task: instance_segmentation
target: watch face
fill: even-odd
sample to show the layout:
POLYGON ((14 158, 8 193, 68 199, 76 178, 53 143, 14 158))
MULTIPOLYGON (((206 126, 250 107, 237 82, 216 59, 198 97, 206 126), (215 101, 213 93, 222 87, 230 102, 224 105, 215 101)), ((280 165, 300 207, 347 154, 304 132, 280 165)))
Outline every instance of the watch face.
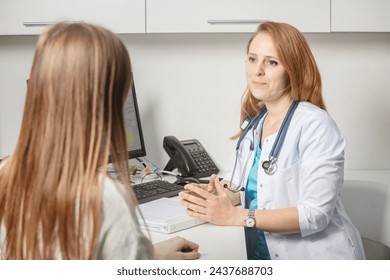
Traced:
POLYGON ((252 218, 247 218, 245 221, 246 228, 247 227, 254 227, 255 225, 255 220, 252 218))

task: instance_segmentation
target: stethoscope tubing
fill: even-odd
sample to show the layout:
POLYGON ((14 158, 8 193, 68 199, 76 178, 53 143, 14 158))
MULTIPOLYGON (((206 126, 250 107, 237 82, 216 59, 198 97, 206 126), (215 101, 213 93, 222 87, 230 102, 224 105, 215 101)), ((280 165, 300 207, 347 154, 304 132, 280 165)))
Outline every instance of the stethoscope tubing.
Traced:
MULTIPOLYGON (((232 183, 236 169, 237 166, 239 149, 236 149, 235 161, 234 164, 233 169, 229 183, 229 186, 227 186, 228 190, 234 193, 235 193, 246 190, 243 188, 245 187, 241 187, 243 180, 243 176, 241 176, 240 181, 237 187, 233 189, 232 188, 232 183)), ((249 154, 245 162, 243 170, 245 171, 250 158, 254 150, 255 149, 250 149, 250 150, 249 154)), ((252 143, 251 144, 252 146, 252 143)))
POLYGON ((293 115, 298 105, 298 103, 299 102, 293 101, 283 121, 280 129, 275 140, 275 144, 272 148, 269 157, 275 159, 277 159, 280 153, 281 148, 283 145, 286 134, 293 115))
MULTIPOLYGON (((238 151, 240 149, 241 143, 247 134, 251 129, 253 134, 254 133, 252 128, 253 128, 257 127, 260 121, 267 112, 267 111, 266 107, 263 107, 263 108, 260 112, 249 124, 244 130, 242 134, 237 142, 236 147, 236 151, 238 151)), ((254 150, 254 144, 252 140, 250 147, 251 150, 254 150)))

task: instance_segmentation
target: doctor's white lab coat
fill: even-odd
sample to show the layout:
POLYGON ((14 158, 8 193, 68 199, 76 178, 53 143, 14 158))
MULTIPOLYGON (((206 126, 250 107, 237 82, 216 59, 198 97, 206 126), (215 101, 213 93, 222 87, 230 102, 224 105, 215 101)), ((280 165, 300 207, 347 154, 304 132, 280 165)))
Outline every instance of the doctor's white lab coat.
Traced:
MULTIPOLYGON (((364 259, 365 257, 360 235, 349 219, 341 201, 341 194, 343 182, 345 142, 336 124, 326 112, 307 102, 300 102, 293 116, 283 145, 277 160, 278 169, 274 175, 267 175, 261 166, 261 162, 267 160, 276 137, 277 133, 266 138, 262 148, 257 181, 257 191, 258 209, 275 209, 291 207, 297 207, 299 218, 300 234, 283 234, 264 232, 271 259, 364 259)), ((251 132, 247 133, 238 152, 238 161, 232 182, 245 188, 249 172, 252 165, 255 152, 251 153, 249 147, 251 140, 257 145, 259 137, 259 127, 256 127, 254 137, 251 132)), ((241 201, 244 206, 244 192, 241 192, 241 201)), ((230 179, 232 174, 227 174, 226 179, 230 179)))

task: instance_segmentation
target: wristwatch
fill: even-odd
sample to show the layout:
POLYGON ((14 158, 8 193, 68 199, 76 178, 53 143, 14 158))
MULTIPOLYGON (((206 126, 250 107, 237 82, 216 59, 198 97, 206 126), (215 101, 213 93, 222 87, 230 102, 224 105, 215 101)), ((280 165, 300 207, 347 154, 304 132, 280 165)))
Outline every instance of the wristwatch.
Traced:
POLYGON ((249 211, 244 221, 244 226, 248 228, 254 228, 256 224, 255 215, 255 210, 251 209, 249 209, 249 211))

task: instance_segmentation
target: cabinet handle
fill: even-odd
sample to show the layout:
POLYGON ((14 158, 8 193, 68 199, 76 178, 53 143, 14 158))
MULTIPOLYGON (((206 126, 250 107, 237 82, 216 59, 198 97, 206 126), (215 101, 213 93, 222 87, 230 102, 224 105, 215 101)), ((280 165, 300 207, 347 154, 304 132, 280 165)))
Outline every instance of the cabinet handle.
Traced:
MULTIPOLYGON (((42 27, 56 24, 60 22, 61 21, 39 21, 35 22, 23 22, 23 25, 26 27, 42 27)), ((83 21, 66 21, 64 22, 71 23, 78 23, 83 21)))
POLYGON ((270 21, 267 19, 246 19, 248 20, 242 19, 244 20, 207 20, 207 23, 210 24, 258 24, 260 23, 270 21))
POLYGON ((41 22, 23 22, 23 25, 26 27, 36 27, 52 25, 58 23, 56 22, 47 21, 43 21, 41 22))

